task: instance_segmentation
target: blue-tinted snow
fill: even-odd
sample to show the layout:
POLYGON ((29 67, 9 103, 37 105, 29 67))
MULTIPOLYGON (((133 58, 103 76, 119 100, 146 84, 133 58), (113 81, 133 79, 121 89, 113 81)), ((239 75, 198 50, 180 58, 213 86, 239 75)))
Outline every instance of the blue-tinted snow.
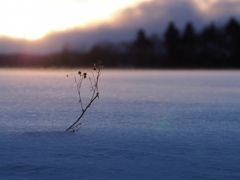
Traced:
MULTIPOLYGON (((82 179, 86 180, 105 179, 155 180, 162 179, 240 179, 240 137, 240 71, 176 71, 104 70, 100 80, 100 99, 94 102, 92 106, 86 113, 82 120, 82 124, 77 133, 65 132, 66 128, 77 119, 80 112, 75 84, 73 78, 65 75, 76 71, 70 70, 8 70, 0 69, 0 179, 10 180, 15 179, 82 179)), ((83 93, 85 100, 88 94, 83 93)))

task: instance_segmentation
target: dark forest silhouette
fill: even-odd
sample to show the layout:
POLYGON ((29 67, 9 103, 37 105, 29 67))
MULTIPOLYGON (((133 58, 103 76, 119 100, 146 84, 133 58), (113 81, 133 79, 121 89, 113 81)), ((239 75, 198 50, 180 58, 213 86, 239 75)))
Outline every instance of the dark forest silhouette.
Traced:
POLYGON ((157 35, 147 36, 143 28, 139 30, 138 29, 135 40, 127 42, 116 43, 104 42, 94 45, 88 52, 76 52, 70 51, 66 45, 60 53, 39 56, 37 55, 15 54, 11 55, 0 55, 0 67, 69 67, 90 66, 97 60, 102 60, 105 67, 122 68, 206 68, 240 68, 240 24, 235 18, 231 18, 223 27, 218 27, 213 23, 207 26, 202 31, 197 32, 191 22, 186 23, 185 27, 182 32, 175 26, 174 22, 170 22, 162 36, 157 35))

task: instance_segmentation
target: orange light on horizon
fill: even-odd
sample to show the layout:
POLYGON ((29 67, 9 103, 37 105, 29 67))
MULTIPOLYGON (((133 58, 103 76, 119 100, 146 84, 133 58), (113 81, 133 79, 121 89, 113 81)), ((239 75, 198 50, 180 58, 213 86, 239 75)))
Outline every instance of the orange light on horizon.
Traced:
POLYGON ((5 36, 17 38, 22 38, 30 40, 34 40, 39 39, 45 36, 45 35, 54 31, 61 31, 76 27, 87 27, 88 24, 110 18, 113 13, 118 10, 146 0, 114 0, 116 1, 108 0, 89 0, 84 2, 73 0, 6 0, 1 0, 0 13, 1 20, 0 23, 0 36, 5 36))
POLYGON ((217 0, 194 0, 194 1, 199 9, 203 11, 205 11, 209 10, 212 6, 213 5, 219 1, 217 0))
MULTIPOLYGON (((240 1, 238 0, 193 0, 193 2, 196 8, 205 14, 205 15, 210 16, 218 13, 222 14, 224 10, 225 11, 229 9, 227 9, 225 8, 224 3, 226 3, 225 6, 228 3, 235 3, 240 1)), ((239 3, 238 6, 239 8, 239 3)))

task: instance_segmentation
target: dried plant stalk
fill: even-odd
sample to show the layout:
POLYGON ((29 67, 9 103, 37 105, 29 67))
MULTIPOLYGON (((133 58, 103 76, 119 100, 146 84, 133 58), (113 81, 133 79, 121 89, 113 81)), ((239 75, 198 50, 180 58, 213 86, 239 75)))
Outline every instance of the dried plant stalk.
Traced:
MULTIPOLYGON (((93 69, 93 71, 83 72, 79 71, 77 76, 74 74, 69 74, 74 76, 74 78, 77 89, 79 100, 79 104, 80 102, 82 112, 78 119, 68 128, 65 130, 67 131, 71 130, 69 129, 77 130, 78 125, 82 123, 79 123, 80 119, 82 118, 86 111, 97 98, 99 98, 99 93, 98 88, 99 78, 102 72, 102 67, 103 69, 102 62, 98 60, 97 64, 94 64, 93 69), (82 102, 81 91, 83 81, 86 81, 84 80, 89 80, 90 84, 90 90, 92 93, 91 98, 87 106, 84 106, 82 102)), ((67 77, 69 76, 68 74, 67 77)))

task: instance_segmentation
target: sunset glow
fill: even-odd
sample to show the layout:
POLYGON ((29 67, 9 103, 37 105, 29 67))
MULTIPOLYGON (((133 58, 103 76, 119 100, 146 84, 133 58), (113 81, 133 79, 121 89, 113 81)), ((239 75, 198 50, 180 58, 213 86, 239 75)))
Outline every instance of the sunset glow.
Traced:
POLYGON ((134 39, 138 29, 144 29, 147 35, 156 34, 160 36, 165 32, 169 22, 174 22, 178 28, 182 29, 187 22, 193 22, 196 30, 201 31, 206 24, 213 23, 223 26, 232 16, 240 21, 240 0, 146 0, 55 0, 0 0, 0 53, 14 53, 18 52, 35 53, 47 53, 60 51, 67 43, 70 50, 87 49, 98 43, 107 41, 112 42, 122 42, 134 39))
POLYGON ((144 0, 118 0, 114 1, 110 0, 90 0, 86 1, 82 0, 1 0, 0 13, 1 20, 0 23, 0 36, 7 36, 21 38, 32 39, 30 40, 38 39, 42 37, 48 33, 54 31, 59 31, 64 30, 69 28, 85 26, 93 21, 97 21, 109 18, 111 14, 120 9, 134 4, 144 0))
MULTIPOLYGON (((240 1, 238 0, 193 0, 193 1, 196 5, 199 10, 210 13, 215 10, 214 6, 218 5, 216 4, 220 4, 224 5, 224 3, 235 3, 240 1)), ((224 8, 224 6, 220 6, 223 8, 224 8)))
POLYGON ((203 11, 206 11, 210 9, 214 4, 218 2, 218 0, 194 0, 194 1, 199 9, 203 11))

